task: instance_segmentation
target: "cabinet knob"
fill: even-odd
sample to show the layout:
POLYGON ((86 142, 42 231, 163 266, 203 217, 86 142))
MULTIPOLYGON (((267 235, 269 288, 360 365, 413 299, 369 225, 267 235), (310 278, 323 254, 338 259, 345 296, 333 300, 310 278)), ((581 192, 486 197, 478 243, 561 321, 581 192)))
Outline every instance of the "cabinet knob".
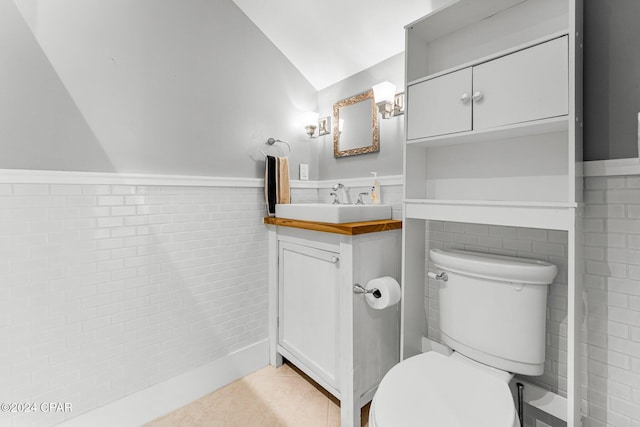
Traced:
POLYGON ((469 102, 471 98, 468 93, 463 93, 460 98, 461 102, 465 104, 469 102))
POLYGON ((473 93, 472 99, 476 102, 477 102, 483 99, 483 95, 482 92, 478 91, 473 93))
POLYGON ((335 264, 336 263, 338 263, 339 259, 338 257, 334 256, 332 256, 331 261, 331 262, 335 264))

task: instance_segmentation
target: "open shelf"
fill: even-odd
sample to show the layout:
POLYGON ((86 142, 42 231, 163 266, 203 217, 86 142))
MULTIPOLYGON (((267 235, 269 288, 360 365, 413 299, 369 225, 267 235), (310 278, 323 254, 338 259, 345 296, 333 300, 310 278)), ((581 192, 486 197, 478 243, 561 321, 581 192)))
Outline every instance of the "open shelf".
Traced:
POLYGON ((558 32, 569 32, 568 19, 569 10, 566 2, 555 0, 495 0, 469 1, 463 0, 436 11, 405 27, 409 35, 406 48, 407 56, 406 81, 411 82, 464 64, 471 61, 477 63, 479 59, 493 56, 558 32))
POLYGON ((555 202, 523 202, 460 200, 409 199, 405 201, 405 218, 483 224, 561 230, 569 230, 573 223, 575 203, 555 202))
POLYGON ((406 26, 407 29, 415 30, 415 34, 427 43, 459 30, 521 3, 525 0, 484 0, 481 2, 459 2, 441 9, 436 10, 432 13, 406 26), (437 19, 430 19, 436 15, 437 19))
POLYGON ((446 145, 453 145, 473 143, 479 143, 491 141, 516 138, 531 135, 536 135, 567 131, 568 129, 568 116, 556 117, 527 122, 518 123, 506 126, 442 135, 412 140, 408 140, 407 144, 411 146, 434 147, 446 145))

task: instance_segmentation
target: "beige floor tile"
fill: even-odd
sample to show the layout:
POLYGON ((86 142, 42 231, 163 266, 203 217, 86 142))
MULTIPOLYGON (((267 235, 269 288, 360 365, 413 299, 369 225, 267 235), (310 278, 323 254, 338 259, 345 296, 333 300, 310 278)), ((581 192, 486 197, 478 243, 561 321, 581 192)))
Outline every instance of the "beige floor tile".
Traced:
POLYGON ((267 366, 249 375, 256 376, 301 376, 300 372, 290 365, 286 363, 281 366, 281 367, 277 369, 270 365, 267 366))
POLYGON ((340 421, 339 402, 331 395, 293 366, 286 364, 277 369, 269 366, 259 370, 175 411, 147 424, 147 427, 263 427, 338 427, 340 421))
MULTIPOLYGON (((335 399, 330 401, 329 406, 328 418, 327 425, 329 427, 341 427, 340 418, 340 407, 339 402, 335 399)), ((370 404, 366 404, 362 409, 361 412, 361 427, 368 427, 368 421, 370 404)))

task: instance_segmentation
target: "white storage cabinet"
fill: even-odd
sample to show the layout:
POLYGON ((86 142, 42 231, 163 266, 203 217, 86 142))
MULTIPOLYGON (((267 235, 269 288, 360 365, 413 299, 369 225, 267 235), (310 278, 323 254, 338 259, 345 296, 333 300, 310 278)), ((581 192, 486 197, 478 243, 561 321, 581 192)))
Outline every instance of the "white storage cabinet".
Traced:
POLYGON ((407 101, 405 118, 404 189, 401 360, 420 353, 422 337, 427 335, 425 317, 426 224, 430 220, 566 231, 568 251, 566 365, 566 398, 550 393, 545 401, 564 401, 554 415, 566 420, 568 427, 581 426, 580 356, 582 313, 582 265, 580 247, 582 200, 582 0, 461 0, 453 2, 406 26, 405 74, 407 101))
POLYGON ((408 86, 408 140, 466 131, 485 129, 553 117, 568 115, 568 38, 564 36, 553 40, 470 67, 429 78, 424 81, 408 86))

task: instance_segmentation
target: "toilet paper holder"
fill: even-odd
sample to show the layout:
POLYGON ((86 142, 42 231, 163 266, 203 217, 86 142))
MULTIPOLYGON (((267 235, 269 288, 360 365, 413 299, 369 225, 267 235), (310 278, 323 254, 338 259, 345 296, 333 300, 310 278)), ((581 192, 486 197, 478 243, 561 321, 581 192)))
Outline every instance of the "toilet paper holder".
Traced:
POLYGON ((353 293, 356 294, 371 294, 376 298, 380 298, 381 296, 381 292, 376 288, 370 289, 366 289, 362 286, 359 284, 355 284, 353 287, 353 293))

